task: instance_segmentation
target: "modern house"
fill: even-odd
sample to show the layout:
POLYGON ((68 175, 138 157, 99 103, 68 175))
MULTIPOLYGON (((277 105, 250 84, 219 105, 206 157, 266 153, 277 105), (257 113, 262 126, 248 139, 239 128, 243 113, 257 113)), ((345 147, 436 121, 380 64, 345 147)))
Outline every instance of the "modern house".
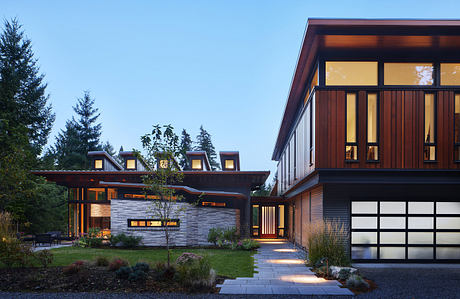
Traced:
MULTIPOLYGON (((354 261, 405 262, 445 262, 460 261, 460 20, 374 20, 352 19, 309 19, 294 74, 272 158, 278 162, 276 187, 272 193, 286 203, 286 236, 301 246, 307 246, 307 234, 311 225, 320 220, 336 220, 346 228, 347 247, 354 261)), ((275 207, 277 200, 266 198, 265 205, 275 207)), ((253 203, 254 209, 259 209, 260 203, 253 203)))
MULTIPOLYGON (((143 237, 144 245, 160 246, 165 244, 162 226, 169 225, 171 234, 171 245, 178 246, 208 245, 207 238, 210 227, 236 227, 243 236, 250 237, 250 192, 263 184, 269 175, 269 171, 240 171, 239 152, 221 152, 222 171, 212 171, 206 152, 196 151, 186 153, 189 168, 182 170, 184 178, 181 184, 168 186, 178 194, 183 195, 184 199, 176 203, 177 208, 188 204, 188 209, 178 209, 177 217, 166 222, 155 218, 152 208, 152 201, 160 199, 157 195, 146 192, 142 176, 151 173, 145 162, 132 152, 121 152, 122 164, 103 151, 87 153, 91 161, 91 170, 73 171, 32 171, 37 175, 44 176, 48 180, 67 187, 69 191, 68 204, 68 230, 70 236, 76 237, 88 232, 90 228, 100 228, 104 234, 115 234, 124 233, 143 237)), ((159 160, 156 167, 165 169, 167 161, 159 160)))

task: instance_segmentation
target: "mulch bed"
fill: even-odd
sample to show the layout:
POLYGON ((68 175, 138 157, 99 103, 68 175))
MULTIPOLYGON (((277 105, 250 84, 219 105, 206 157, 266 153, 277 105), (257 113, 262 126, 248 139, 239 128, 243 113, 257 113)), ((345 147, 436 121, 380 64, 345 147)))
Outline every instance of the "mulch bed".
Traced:
MULTIPOLYGON (((175 281, 170 281, 162 282, 155 280, 150 273, 145 281, 137 282, 117 278, 114 272, 109 271, 104 267, 92 267, 88 269, 83 269, 78 273, 67 275, 62 272, 63 267, 51 267, 49 268, 24 268, 0 269, 0 291, 17 292, 120 292, 134 292, 139 293, 143 292, 166 293, 189 293, 193 292, 208 293, 217 293, 218 289, 215 287, 205 290, 191 290, 184 287, 175 281)), ((219 277, 216 283, 221 283, 225 278, 219 277)))
MULTIPOLYGON (((363 277, 364 280, 369 284, 369 288, 350 288, 346 287, 346 281, 344 280, 336 279, 344 286, 342 287, 347 288, 351 291, 356 295, 371 292, 376 289, 377 289, 377 284, 373 281, 363 277)), ((317 277, 323 278, 327 280, 337 280, 334 278, 329 276, 319 275, 318 273, 314 272, 317 277)))

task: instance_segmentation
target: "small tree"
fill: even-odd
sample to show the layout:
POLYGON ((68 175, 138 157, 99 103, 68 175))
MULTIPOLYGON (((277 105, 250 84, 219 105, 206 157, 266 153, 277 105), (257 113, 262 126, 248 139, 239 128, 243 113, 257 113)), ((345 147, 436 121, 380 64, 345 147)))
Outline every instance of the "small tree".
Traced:
POLYGON ((171 238, 170 231, 170 222, 186 210, 187 206, 177 204, 185 198, 176 192, 172 187, 183 181, 183 174, 177 166, 176 161, 180 155, 179 137, 175 134, 171 125, 160 126, 155 124, 151 132, 141 137, 142 145, 146 156, 142 157, 148 166, 149 170, 149 174, 143 176, 143 181, 146 186, 145 192, 159 196, 159 199, 153 201, 148 212, 152 215, 152 218, 159 219, 162 225, 161 227, 164 233, 167 252, 167 259, 168 267, 170 264, 170 242, 171 238))

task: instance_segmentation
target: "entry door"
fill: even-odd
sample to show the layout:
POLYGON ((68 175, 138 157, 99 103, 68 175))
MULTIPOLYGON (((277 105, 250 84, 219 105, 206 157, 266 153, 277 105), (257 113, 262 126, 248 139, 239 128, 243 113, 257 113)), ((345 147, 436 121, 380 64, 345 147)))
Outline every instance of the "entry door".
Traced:
POLYGON ((261 213, 261 227, 262 225, 261 236, 263 238, 276 238, 276 211, 275 206, 262 206, 261 213))

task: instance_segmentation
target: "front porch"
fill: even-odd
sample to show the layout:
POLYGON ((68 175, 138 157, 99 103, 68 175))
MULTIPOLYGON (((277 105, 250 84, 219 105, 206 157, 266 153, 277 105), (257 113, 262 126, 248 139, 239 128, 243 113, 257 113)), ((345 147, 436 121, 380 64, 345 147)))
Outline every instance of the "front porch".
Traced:
POLYGON ((281 197, 271 196, 265 197, 251 197, 251 236, 254 238, 268 239, 279 238, 287 238, 287 211, 286 206, 281 197))

